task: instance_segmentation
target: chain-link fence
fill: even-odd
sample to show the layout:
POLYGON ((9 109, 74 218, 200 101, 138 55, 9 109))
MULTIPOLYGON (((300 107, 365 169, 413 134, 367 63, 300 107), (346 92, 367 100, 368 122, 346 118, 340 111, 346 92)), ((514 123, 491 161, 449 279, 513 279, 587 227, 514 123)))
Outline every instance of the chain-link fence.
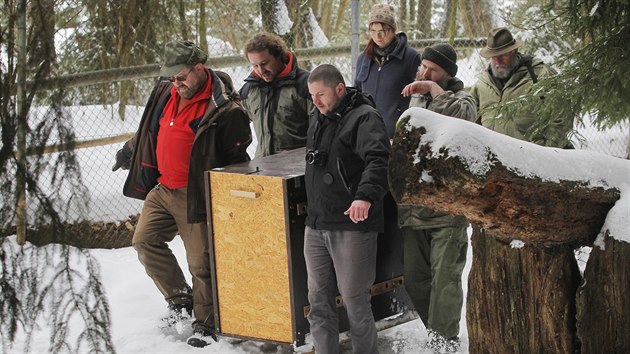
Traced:
MULTIPOLYGON (((51 111, 50 97, 61 92, 63 97, 61 109, 72 126, 76 143, 75 149, 83 182, 88 191, 89 200, 86 206, 69 212, 68 219, 79 220, 118 222, 140 212, 142 202, 121 196, 126 173, 122 171, 111 172, 116 151, 137 129, 144 106, 158 73, 163 44, 171 39, 192 39, 208 50, 210 57, 207 65, 230 74, 237 90, 252 71, 243 54, 244 43, 259 31, 265 29, 281 35, 295 54, 301 67, 310 70, 321 63, 331 63, 338 67, 350 86, 354 80, 356 56, 368 41, 367 28, 368 13, 374 1, 313 1, 305 2, 289 0, 231 1, 177 1, 173 2, 149 1, 139 8, 130 8, 121 1, 116 7, 110 2, 93 2, 84 8, 79 1, 58 1, 50 10, 55 14, 54 46, 56 65, 63 74, 59 78, 42 80, 29 115, 29 125, 46 120, 51 111), (133 15, 151 17, 143 21, 132 19, 133 15), (123 19, 115 14, 123 11, 129 12, 123 19)), ((478 49, 485 44, 485 36, 497 17, 495 11, 509 11, 502 7, 486 13, 479 7, 486 2, 460 1, 459 12, 452 9, 454 2, 437 1, 398 2, 398 30, 408 33, 411 45, 421 52, 426 46, 439 41, 450 41, 457 50, 459 71, 457 76, 469 87, 475 83, 477 75, 488 63, 478 55, 478 49)), ((587 127, 580 127, 584 143, 575 140, 577 146, 625 157, 628 140, 628 126, 614 127, 603 133, 587 127)), ((68 192, 62 191, 58 203, 62 206, 68 202, 63 195, 74 195, 69 185, 68 192)), ((63 146, 49 147, 53 154, 63 154, 63 146)), ((29 198, 26 205, 32 212, 37 201, 29 198)), ((57 178, 52 172, 42 180, 57 178)), ((254 145, 248 151, 253 155, 254 145)))

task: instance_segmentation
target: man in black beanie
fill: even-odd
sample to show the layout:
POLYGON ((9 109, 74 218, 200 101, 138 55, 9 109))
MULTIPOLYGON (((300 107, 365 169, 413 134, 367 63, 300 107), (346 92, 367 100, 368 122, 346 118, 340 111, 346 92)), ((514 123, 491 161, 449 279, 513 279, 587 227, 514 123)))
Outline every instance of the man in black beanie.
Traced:
MULTIPOLYGON (((461 278, 466 259, 468 241, 467 232, 468 221, 462 216, 454 216, 421 206, 398 203, 398 219, 404 241, 404 267, 405 287, 415 308, 428 331, 429 337, 427 347, 439 352, 455 352, 459 346, 458 334, 463 302, 463 293, 461 278)), ((401 93, 405 96, 412 96, 410 105, 427 109, 445 115, 472 121, 476 121, 476 107, 472 96, 465 91, 462 81, 455 77, 458 71, 456 51, 448 43, 438 43, 424 49, 416 81, 406 86, 401 93)))
POLYGON ((410 107, 418 107, 425 108, 444 115, 474 121, 476 120, 476 106, 473 97, 463 90, 464 86, 463 82, 455 76, 458 70, 456 53, 452 46, 447 43, 437 43, 423 50, 421 64, 414 82, 405 86, 402 92, 402 96, 412 96, 410 107))

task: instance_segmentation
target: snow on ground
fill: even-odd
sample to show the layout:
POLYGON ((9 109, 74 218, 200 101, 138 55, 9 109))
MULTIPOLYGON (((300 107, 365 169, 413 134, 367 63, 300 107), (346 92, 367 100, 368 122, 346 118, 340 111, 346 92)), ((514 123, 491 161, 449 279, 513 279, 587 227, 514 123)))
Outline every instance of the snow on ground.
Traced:
MULTIPOLYGON (((255 343, 249 342, 233 344, 230 338, 219 338, 219 342, 205 348, 195 348, 186 344, 186 339, 192 332, 189 323, 170 330, 160 329, 160 318, 166 314, 166 304, 161 295, 141 266, 133 249, 127 248, 108 250, 102 249, 89 251, 100 264, 102 280, 110 306, 111 324, 111 332, 115 349, 119 353, 218 353, 224 354, 249 353, 261 353, 255 343)), ((411 321, 379 332, 379 350, 381 354, 420 354, 433 352, 423 348, 427 338, 426 330, 420 319, 411 321)), ((30 353, 48 353, 48 334, 50 329, 43 325, 32 345, 30 353)), ((183 269, 187 269, 184 247, 180 239, 176 238, 170 246, 183 269)), ((460 323, 462 344, 461 353, 467 353, 468 342, 464 307, 460 323)), ((470 246, 468 252, 468 260, 462 279, 464 291, 467 291, 467 280, 472 256, 470 246)), ((17 343, 7 354, 16 354, 26 352, 19 337, 17 343)), ((310 338, 307 338, 307 345, 297 349, 303 351, 310 348, 310 338)), ((74 318, 74 326, 83 326, 78 319, 74 318)), ((189 281, 191 276, 185 271, 189 281)), ((347 346, 343 352, 348 353, 347 346)))

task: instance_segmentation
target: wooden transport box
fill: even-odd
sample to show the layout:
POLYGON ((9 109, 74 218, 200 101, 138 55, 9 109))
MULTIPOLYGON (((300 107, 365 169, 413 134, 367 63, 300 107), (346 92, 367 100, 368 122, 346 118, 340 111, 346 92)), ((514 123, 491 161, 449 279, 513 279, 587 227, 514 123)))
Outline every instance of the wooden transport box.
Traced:
MULTIPOLYGON (((304 223, 306 208, 306 194, 304 185, 305 149, 299 149, 207 172, 207 193, 211 194, 208 211, 211 222, 211 259, 215 273, 213 278, 215 311, 215 317, 218 333, 229 336, 283 343, 301 346, 310 328, 306 316, 308 310, 306 270, 303 254, 304 223)), ((388 231, 379 236, 376 282, 372 289, 372 301, 373 311, 377 320, 403 312, 410 303, 402 287, 402 239, 395 226, 395 204, 390 196, 388 200, 388 231)), ((340 316, 340 331, 348 330, 347 317, 338 297, 340 316)))

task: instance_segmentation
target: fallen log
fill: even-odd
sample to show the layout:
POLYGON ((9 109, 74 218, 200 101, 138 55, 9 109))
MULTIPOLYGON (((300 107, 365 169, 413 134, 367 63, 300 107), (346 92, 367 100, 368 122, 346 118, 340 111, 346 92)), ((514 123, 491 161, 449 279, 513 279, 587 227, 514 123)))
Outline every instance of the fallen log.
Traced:
MULTIPOLYGON (((72 223, 64 222, 59 225, 44 224, 44 225, 31 226, 27 231, 27 241, 36 246, 44 246, 48 244, 59 244, 72 246, 87 249, 114 249, 127 247, 131 246, 131 242, 139 214, 131 215, 125 220, 114 222, 95 222, 81 221, 72 223)), ((15 234, 15 227, 0 231, 0 237, 7 237, 15 234)))
POLYGON ((615 337, 618 344, 605 346, 598 337, 601 328, 628 328, 626 320, 630 315, 628 305, 615 303, 623 315, 614 317, 606 315, 608 304, 624 297, 604 296, 610 286, 618 288, 612 294, 623 294, 629 281, 622 285, 617 285, 630 271, 629 263, 609 254, 600 256, 607 265, 596 265, 593 274, 603 271, 615 272, 603 282, 593 275, 581 291, 586 294, 578 309, 575 296, 582 280, 572 252, 579 245, 589 245, 605 231, 614 234, 619 242, 618 248, 627 249, 630 245, 628 213, 627 209, 630 199, 627 192, 622 197, 622 190, 629 190, 630 162, 593 152, 542 147, 499 134, 469 122, 444 116, 419 108, 411 108, 401 116, 390 154, 390 188, 396 202, 426 206, 456 215, 464 215, 477 227, 473 240, 473 259, 468 288, 467 313, 470 353, 540 352, 580 352, 582 343, 591 343, 594 350, 617 352, 630 349, 629 345, 615 337), (614 223, 609 216, 613 207, 621 216, 614 223), (606 300, 592 301, 597 296, 606 300))
POLYGON ((507 243, 517 238, 543 245, 564 244, 568 242, 576 244, 591 244, 601 229, 607 213, 619 198, 619 190, 601 185, 589 185, 579 173, 579 168, 599 168, 582 166, 581 161, 584 151, 555 149, 542 147, 492 132, 475 124, 447 117, 419 108, 412 108, 406 112, 415 112, 435 120, 447 120, 448 124, 441 122, 435 125, 455 131, 447 140, 444 135, 438 135, 416 121, 420 126, 398 130, 390 156, 391 195, 399 202, 424 205, 456 215, 465 215, 473 224, 483 224, 487 234, 504 239, 507 243), (524 175, 519 166, 511 166, 501 159, 499 153, 482 140, 491 135, 496 144, 511 148, 511 156, 519 157, 525 165, 536 165, 540 156, 548 159, 551 166, 573 166, 578 174, 554 179, 531 175, 524 175), (450 138, 462 140, 461 145, 441 146, 442 142, 452 142, 450 138), (538 153, 526 157, 533 151, 538 153), (459 151, 466 148, 473 151, 459 151), (470 156, 460 155, 467 152, 470 156), (480 131, 476 137, 474 131, 480 131))

